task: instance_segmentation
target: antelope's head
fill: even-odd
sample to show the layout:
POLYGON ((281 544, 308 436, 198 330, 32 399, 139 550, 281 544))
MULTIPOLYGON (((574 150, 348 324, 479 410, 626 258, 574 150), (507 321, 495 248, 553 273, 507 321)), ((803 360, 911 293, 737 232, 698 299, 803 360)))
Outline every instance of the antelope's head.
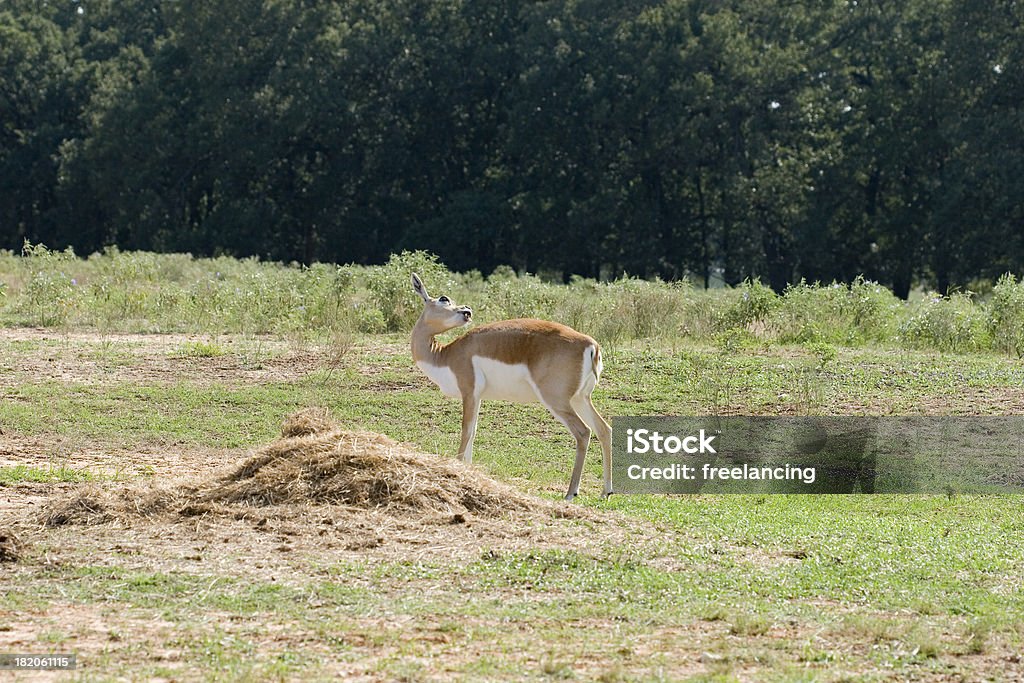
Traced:
POLYGON ((418 275, 413 273, 411 278, 413 289, 424 300, 424 308, 418 323, 426 326, 432 335, 440 334, 448 330, 463 326, 472 321, 472 310, 467 306, 456 306, 446 295, 433 298, 429 295, 418 275))

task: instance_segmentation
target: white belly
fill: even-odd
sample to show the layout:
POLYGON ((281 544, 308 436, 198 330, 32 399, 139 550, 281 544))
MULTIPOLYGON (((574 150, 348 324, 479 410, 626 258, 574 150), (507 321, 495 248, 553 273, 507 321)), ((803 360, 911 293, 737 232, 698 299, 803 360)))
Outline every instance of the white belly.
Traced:
POLYGON ((431 381, 435 383, 446 396, 455 397, 461 397, 461 393, 459 389, 457 380, 450 368, 435 366, 421 361, 416 363, 419 368, 424 372, 431 381))
POLYGON ((474 356, 473 363, 478 394, 479 398, 503 400, 524 403, 535 403, 540 401, 528 368, 525 364, 508 364, 492 359, 474 356))

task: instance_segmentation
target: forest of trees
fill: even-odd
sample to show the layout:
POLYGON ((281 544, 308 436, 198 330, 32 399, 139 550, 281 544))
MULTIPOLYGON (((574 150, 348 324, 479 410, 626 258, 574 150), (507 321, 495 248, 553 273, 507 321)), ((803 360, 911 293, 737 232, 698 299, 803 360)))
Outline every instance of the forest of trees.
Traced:
POLYGON ((61 0, 2 0, 0 15, 0 248, 20 249, 25 239, 86 254, 101 247, 246 256, 288 261, 383 262, 391 252, 407 248, 432 250, 452 269, 489 271, 498 265, 595 277, 621 274, 735 283, 754 276, 778 290, 797 280, 850 280, 861 274, 890 286, 902 297, 919 282, 943 291, 1009 271, 1024 273, 1024 4, 1015 0, 832 0, 810 3, 770 0, 61 0))

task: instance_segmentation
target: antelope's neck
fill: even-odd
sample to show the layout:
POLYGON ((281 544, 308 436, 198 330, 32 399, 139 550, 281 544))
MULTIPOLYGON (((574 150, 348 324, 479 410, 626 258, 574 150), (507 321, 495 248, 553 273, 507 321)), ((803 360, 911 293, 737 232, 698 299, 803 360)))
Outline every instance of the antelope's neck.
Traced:
POLYGON ((431 365, 440 366, 444 364, 442 357, 443 345, 437 341, 434 336, 420 320, 416 324, 413 330, 411 344, 411 351, 414 362, 419 363, 423 362, 431 365))

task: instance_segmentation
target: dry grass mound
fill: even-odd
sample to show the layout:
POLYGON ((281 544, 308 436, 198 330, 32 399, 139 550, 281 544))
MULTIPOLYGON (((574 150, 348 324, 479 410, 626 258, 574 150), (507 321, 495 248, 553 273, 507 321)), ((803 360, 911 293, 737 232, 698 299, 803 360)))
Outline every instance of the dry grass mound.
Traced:
POLYGON ((422 452, 377 433, 344 431, 321 409, 307 409, 289 417, 282 426, 281 437, 220 476, 211 479, 180 482, 167 487, 143 489, 128 487, 111 492, 92 485, 45 505, 41 521, 48 526, 97 523, 130 517, 217 515, 246 519, 256 513, 266 517, 269 508, 333 505, 404 517, 444 514, 457 518, 468 513, 478 517, 495 518, 534 513, 547 517, 586 517, 584 510, 537 498, 498 482, 452 458, 422 452))
POLYGON ((282 438, 262 449, 202 495, 204 501, 258 506, 306 502, 340 504, 366 508, 390 508, 420 512, 469 512, 481 515, 492 515, 536 506, 538 500, 500 483, 453 459, 424 453, 377 433, 344 431, 317 411, 303 411, 289 418, 282 427, 282 438))

